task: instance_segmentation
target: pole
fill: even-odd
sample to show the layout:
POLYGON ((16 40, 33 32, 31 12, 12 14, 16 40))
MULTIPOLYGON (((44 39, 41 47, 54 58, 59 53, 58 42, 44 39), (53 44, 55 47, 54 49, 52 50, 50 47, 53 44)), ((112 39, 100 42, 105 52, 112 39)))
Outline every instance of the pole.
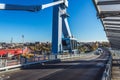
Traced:
POLYGON ((22 35, 22 41, 24 47, 24 35, 22 35))
POLYGON ((1 54, 0 60, 0 64, 1 66, 0 67, 2 67, 2 56, 1 54))
MULTIPOLYGON (((23 54, 24 42, 24 35, 22 35, 22 45, 23 43, 22 48, 22 54, 23 54)), ((22 58, 20 54, 20 64, 22 60, 21 61, 22 58)), ((25 61, 26 63, 26 58, 25 61)))

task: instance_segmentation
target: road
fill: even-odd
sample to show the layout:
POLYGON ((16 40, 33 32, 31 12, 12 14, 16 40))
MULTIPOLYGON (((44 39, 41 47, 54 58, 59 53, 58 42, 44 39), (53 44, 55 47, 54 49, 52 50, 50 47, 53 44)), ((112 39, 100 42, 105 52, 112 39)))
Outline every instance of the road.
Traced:
POLYGON ((6 73, 3 74, 6 76, 10 76, 10 78, 5 80, 100 80, 101 77, 105 66, 103 65, 107 63, 106 59, 109 54, 106 52, 97 58, 93 60, 74 60, 64 61, 57 63, 47 63, 40 65, 42 64, 33 65, 26 69, 19 70, 17 71, 6 73))

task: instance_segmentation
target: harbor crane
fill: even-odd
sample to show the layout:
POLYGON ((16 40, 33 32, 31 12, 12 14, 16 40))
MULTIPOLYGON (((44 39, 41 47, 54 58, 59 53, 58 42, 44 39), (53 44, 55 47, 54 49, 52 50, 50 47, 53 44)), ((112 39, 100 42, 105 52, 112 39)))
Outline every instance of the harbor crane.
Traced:
POLYGON ((22 5, 8 4, 0 3, 0 10, 17 10, 26 11, 35 12, 51 7, 53 7, 53 15, 52 30, 52 53, 57 55, 57 54, 61 53, 65 51, 67 51, 71 53, 76 51, 77 49, 77 40, 74 38, 73 37, 71 33, 69 25, 67 19, 69 16, 67 12, 68 4, 68 0, 55 0, 52 2, 47 4, 39 5, 22 5))

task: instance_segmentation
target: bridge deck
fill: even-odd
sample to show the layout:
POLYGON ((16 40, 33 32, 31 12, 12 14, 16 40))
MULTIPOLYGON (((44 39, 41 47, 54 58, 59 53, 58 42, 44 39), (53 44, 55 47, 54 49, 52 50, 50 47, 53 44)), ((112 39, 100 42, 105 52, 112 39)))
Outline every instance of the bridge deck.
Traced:
MULTIPOLYGON (((105 64, 106 60, 104 59, 106 58, 108 54, 104 54, 99 57, 95 59, 91 60, 82 60, 84 59, 80 60, 81 59, 77 60, 73 60, 63 61, 59 63, 54 64, 52 63, 47 63, 43 65, 39 64, 30 66, 30 67, 25 69, 19 70, 14 72, 4 73, 5 76, 10 76, 10 78, 6 80, 100 80, 100 78, 102 75, 102 74, 104 67, 100 65, 103 64, 105 64)), ((0 75, 2 75, 1 73, 0 75)))

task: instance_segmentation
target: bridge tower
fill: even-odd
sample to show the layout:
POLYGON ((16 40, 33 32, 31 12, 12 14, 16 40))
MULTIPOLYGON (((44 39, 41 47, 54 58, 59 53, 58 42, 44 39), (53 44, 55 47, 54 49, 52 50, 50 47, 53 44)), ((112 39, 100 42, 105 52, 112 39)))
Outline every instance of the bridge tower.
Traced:
MULTIPOLYGON (((53 7, 53 16, 52 31, 52 53, 55 54, 61 53, 63 50, 63 49, 62 45, 63 47, 62 42, 62 34, 63 32, 63 36, 66 37, 64 38, 71 37, 71 34, 68 23, 67 22, 67 17, 68 17, 66 9, 67 9, 68 5, 68 0, 64 0, 65 2, 64 3, 53 7)), ((54 2, 59 1, 61 0, 54 0, 54 2)))
POLYGON ((52 52, 53 54, 57 54, 63 52, 65 50, 69 50, 67 51, 71 52, 76 49, 76 41, 77 43, 76 39, 73 38, 71 34, 71 33, 67 19, 68 16, 67 11, 68 4, 68 0, 54 0, 54 2, 46 4, 38 5, 20 5, 10 4, 6 4, 0 3, 0 10, 18 10, 34 12, 39 11, 45 9, 49 7, 53 7, 53 19, 52 34, 52 52))

